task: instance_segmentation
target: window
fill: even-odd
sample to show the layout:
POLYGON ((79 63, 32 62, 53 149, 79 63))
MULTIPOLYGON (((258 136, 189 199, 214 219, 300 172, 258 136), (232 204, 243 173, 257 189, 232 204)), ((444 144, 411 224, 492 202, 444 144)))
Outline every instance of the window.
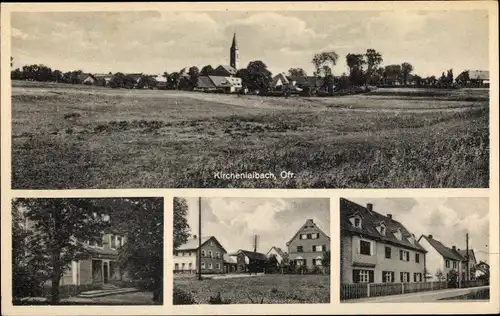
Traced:
POLYGON ((310 234, 307 234, 307 239, 312 239, 312 234, 308 233, 310 234))
POLYGON ((357 217, 355 218, 354 219, 354 226, 358 228, 361 228, 361 219, 357 217))
POLYGON ((112 249, 116 249, 116 236, 112 235, 110 235, 110 246, 112 249))
POLYGON ((374 281, 374 271, 372 270, 362 270, 354 269, 353 272, 353 282, 356 283, 373 283, 374 281))
POLYGON ((446 260, 445 263, 446 268, 450 268, 450 261, 448 260, 446 260))
POLYGON ((216 269, 220 269, 220 264, 218 263, 216 263, 216 269))
POLYGON ((318 239, 319 237, 319 233, 316 233, 312 234, 312 239, 318 239))
POLYGON ((404 250, 400 250, 400 260, 405 261, 409 261, 409 257, 410 253, 409 252, 404 250))
POLYGON ((97 239, 97 245, 96 243, 97 247, 98 247, 102 248, 103 246, 103 237, 97 239))
POLYGON ((391 247, 386 246, 385 249, 385 258, 390 259, 391 257, 391 247))
POLYGON ((390 283, 395 282, 394 272, 392 271, 382 271, 382 279, 383 283, 390 283))
POLYGON ((303 252, 303 246, 297 246, 297 252, 303 252))
POLYGON ((455 261, 453 261, 453 268, 457 268, 457 262, 455 261))
POLYGON ((419 263, 419 255, 417 252, 415 255, 415 262, 418 263, 419 263))
POLYGON ((383 235, 385 235, 385 226, 381 226, 380 229, 380 233, 383 235))
POLYGON ((205 251, 203 250, 201 250, 201 256, 204 257, 205 255, 205 251))
POLYGON ((216 258, 219 259, 220 257, 220 253, 218 252, 216 252, 216 258))
POLYGON ((326 248, 322 245, 313 245, 312 247, 312 251, 315 252, 321 252, 326 250, 326 248))
POLYGON ((174 270, 179 270, 179 265, 180 264, 176 263, 175 264, 174 270))
POLYGON ((188 256, 192 256, 192 252, 190 251, 188 254, 188 256))
POLYGON ((208 266, 209 270, 213 269, 212 268, 212 263, 209 263, 208 266))
POLYGON ((201 262, 201 268, 204 269, 205 269, 205 262, 201 262))
POLYGON ((181 253, 181 256, 184 256, 185 254, 185 252, 183 250, 181 253))
POLYGON ((211 259, 212 257, 212 251, 208 251, 208 255, 211 259))
POLYGON ((317 266, 321 266, 322 264, 322 260, 321 258, 317 258, 313 260, 313 265, 317 266))
POLYGON ((368 241, 360 240, 360 254, 367 255, 371 256, 371 242, 368 241))
POLYGON ((211 239, 210 244, 210 246, 213 246, 213 241, 211 239))
POLYGON ((188 263, 189 270, 192 270, 192 263, 188 263))
POLYGON ((123 239, 119 236, 117 236, 117 246, 120 247, 123 245, 122 240, 123 239))
POLYGON ((410 282, 410 273, 408 272, 400 272, 400 282, 405 283, 406 283, 410 282))
POLYGON ((414 273, 414 282, 422 282, 422 273, 414 273))
POLYGON ((186 269, 185 268, 185 263, 182 263, 181 266, 182 266, 182 270, 186 269))
POLYGON ((303 239, 307 239, 307 234, 301 234, 300 237, 300 239, 305 240, 303 239))

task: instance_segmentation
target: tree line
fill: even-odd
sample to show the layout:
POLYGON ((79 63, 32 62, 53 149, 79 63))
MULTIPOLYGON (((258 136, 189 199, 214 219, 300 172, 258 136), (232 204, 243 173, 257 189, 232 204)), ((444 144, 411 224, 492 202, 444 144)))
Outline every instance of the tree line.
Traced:
MULTIPOLYGON (((329 94, 333 93, 334 88, 347 89, 353 87, 381 86, 406 85, 410 84, 418 87, 427 86, 447 87, 452 86, 454 79, 452 69, 446 71, 438 78, 434 76, 422 77, 413 73, 415 67, 409 62, 381 66, 384 60, 382 54, 374 49, 367 49, 364 54, 349 53, 344 57, 348 68, 348 74, 344 73, 339 76, 334 76, 333 67, 338 63, 340 56, 334 51, 327 51, 314 54, 311 62, 314 67, 313 75, 320 83, 318 89, 322 90, 329 94)), ((202 76, 217 75, 214 69, 210 64, 199 69, 196 65, 179 71, 169 72, 165 71, 162 75, 165 79, 161 85, 155 77, 150 75, 142 75, 139 80, 130 75, 119 72, 114 74, 108 73, 112 77, 108 84, 111 88, 160 88, 178 90, 195 90, 198 85, 198 78, 202 76)), ((11 71, 11 79, 16 80, 47 81, 77 84, 82 83, 82 70, 63 72, 59 70, 53 70, 47 66, 40 64, 38 65, 27 65, 11 71)), ((236 76, 241 78, 244 89, 266 93, 271 90, 273 75, 264 62, 259 60, 249 62, 246 68, 237 70, 236 76)), ((289 68, 287 75, 292 76, 304 77, 308 75, 301 67, 289 68)), ((457 78, 457 82, 468 82, 467 72, 463 72, 457 78)), ((99 81, 96 85, 106 85, 105 81, 99 81)))

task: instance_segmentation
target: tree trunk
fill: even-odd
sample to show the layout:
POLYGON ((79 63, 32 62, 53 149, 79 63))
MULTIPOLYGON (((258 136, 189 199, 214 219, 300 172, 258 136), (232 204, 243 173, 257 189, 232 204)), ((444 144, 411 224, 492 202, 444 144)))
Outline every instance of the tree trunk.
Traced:
POLYGON ((59 287, 61 274, 60 257, 60 250, 56 249, 52 251, 52 259, 53 271, 51 283, 52 283, 51 292, 51 300, 52 304, 56 304, 59 302, 60 298, 60 294, 59 287))

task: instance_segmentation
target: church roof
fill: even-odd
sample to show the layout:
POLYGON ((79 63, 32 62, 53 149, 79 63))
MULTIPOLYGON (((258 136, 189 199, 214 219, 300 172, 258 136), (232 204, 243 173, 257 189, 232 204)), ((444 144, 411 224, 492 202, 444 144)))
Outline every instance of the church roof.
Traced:
POLYGON ((236 33, 234 33, 233 38, 232 44, 231 48, 233 49, 237 49, 238 48, 236 38, 236 33))
POLYGON ((219 65, 214 71, 214 73, 218 73, 217 74, 221 71, 223 71, 230 75, 235 75, 237 72, 237 70, 233 67, 229 65, 219 65))

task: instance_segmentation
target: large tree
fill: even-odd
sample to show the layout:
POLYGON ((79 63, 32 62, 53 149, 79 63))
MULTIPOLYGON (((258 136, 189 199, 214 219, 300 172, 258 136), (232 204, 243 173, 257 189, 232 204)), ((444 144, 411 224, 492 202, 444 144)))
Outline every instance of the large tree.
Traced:
POLYGON ((262 93, 266 94, 268 90, 269 91, 272 80, 272 74, 267 68, 266 64, 261 61, 253 61, 248 64, 247 69, 240 69, 240 71, 236 74, 242 78, 242 82, 245 87, 252 91, 258 90, 262 93))
POLYGON ((406 86, 408 80, 408 76, 410 75, 413 70, 413 66, 409 63, 407 62, 405 62, 401 64, 401 73, 403 78, 403 82, 406 86))
POLYGON ((152 76, 145 75, 141 75, 141 76, 137 84, 137 87, 142 89, 143 88, 151 88, 149 89, 156 87, 157 83, 156 79, 152 76))
POLYGON ((201 70, 199 74, 201 76, 208 76, 213 74, 214 70, 212 66, 211 65, 208 65, 204 66, 201 70))
POLYGON ((315 68, 314 75, 319 77, 323 76, 332 75, 332 69, 336 64, 338 60, 339 56, 335 51, 330 51, 328 52, 324 52, 318 53, 313 56, 312 62, 315 68))
POLYGON ((51 302, 56 305, 60 299, 59 285, 62 276, 73 260, 77 260, 88 255, 83 243, 87 241, 94 242, 100 241, 105 231, 109 226, 109 221, 105 218, 109 210, 101 206, 93 200, 89 199, 67 198, 33 198, 29 199, 16 199, 13 206, 19 211, 24 213, 25 217, 32 223, 33 233, 28 240, 28 247, 37 254, 38 261, 43 261, 51 280, 51 302))
POLYGON ((134 280, 142 282, 144 288, 153 291, 153 302, 161 304, 163 300, 163 248, 164 232, 163 219, 164 211, 162 198, 131 198, 129 199, 120 199, 115 201, 121 206, 114 207, 111 215, 111 219, 114 228, 124 236, 126 241, 123 247, 119 248, 119 259, 121 268, 129 273, 134 280))
POLYGON ((291 76, 307 76, 307 74, 304 69, 300 68, 291 68, 288 70, 288 74, 291 76))
POLYGON ((380 78, 378 75, 379 75, 378 70, 380 65, 383 61, 382 55, 380 53, 373 49, 367 49, 366 53, 365 54, 367 69, 366 71, 367 75, 367 83, 372 84, 376 84, 380 78))
POLYGON ((360 54, 352 54, 350 53, 346 55, 346 61, 347 65, 349 68, 349 78, 352 84, 356 85, 360 85, 364 84, 365 80, 365 75, 363 67, 366 63, 365 58, 364 60, 364 55, 360 54))
POLYGON ((198 83, 199 71, 198 67, 194 66, 191 66, 188 71, 190 87, 192 89, 196 88, 198 83))

